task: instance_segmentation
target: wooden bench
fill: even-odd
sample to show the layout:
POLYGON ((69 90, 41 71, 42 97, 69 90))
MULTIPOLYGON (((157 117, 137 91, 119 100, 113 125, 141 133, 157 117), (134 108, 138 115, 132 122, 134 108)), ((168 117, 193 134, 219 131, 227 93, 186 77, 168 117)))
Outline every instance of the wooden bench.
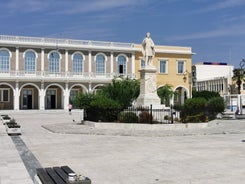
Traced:
POLYGON ((34 183, 39 184, 91 184, 91 180, 87 177, 84 177, 78 181, 69 182, 68 179, 69 172, 70 173, 75 173, 70 167, 66 166, 60 166, 62 167, 57 167, 41 168, 37 168, 36 171, 37 174, 36 174, 34 183))

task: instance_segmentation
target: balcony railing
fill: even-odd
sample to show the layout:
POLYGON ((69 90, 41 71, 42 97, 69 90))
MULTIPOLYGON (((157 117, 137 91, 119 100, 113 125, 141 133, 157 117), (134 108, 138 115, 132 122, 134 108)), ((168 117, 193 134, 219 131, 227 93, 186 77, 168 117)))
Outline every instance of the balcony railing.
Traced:
POLYGON ((55 46, 64 47, 81 47, 85 46, 92 47, 90 46, 99 47, 110 47, 126 48, 130 49, 134 47, 134 44, 132 43, 109 42, 96 41, 82 40, 64 39, 48 38, 34 37, 16 36, 0 35, 0 43, 6 43, 11 44, 24 45, 26 44, 31 45, 48 46, 52 46, 57 47, 55 46))
POLYGON ((97 81, 104 80, 111 80, 116 77, 120 76, 128 77, 132 79, 136 79, 136 75, 131 73, 132 74, 125 74, 107 73, 103 73, 85 72, 80 73, 76 72, 59 72, 39 71, 32 71, 34 72, 26 71, 0 71, 0 79, 12 79, 35 80, 57 80, 62 81, 62 80, 66 81, 70 81, 74 80, 74 81, 99 80, 97 81))

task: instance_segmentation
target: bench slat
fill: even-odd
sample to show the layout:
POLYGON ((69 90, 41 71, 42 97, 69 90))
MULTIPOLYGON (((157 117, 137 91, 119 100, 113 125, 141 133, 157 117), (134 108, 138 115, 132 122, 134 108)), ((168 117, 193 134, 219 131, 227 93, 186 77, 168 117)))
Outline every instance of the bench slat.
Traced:
POLYGON ((53 180, 56 184, 65 184, 65 183, 61 177, 60 179, 60 176, 51 168, 46 168, 46 171, 48 174, 53 180))
POLYGON ((61 169, 68 175, 70 173, 75 173, 70 167, 66 166, 61 166, 61 169))
POLYGON ((43 168, 38 168, 36 169, 37 175, 40 179, 43 184, 55 184, 53 181, 43 168))
POLYGON ((59 167, 53 167, 54 171, 65 181, 67 181, 68 177, 68 175, 63 171, 65 170, 63 170, 59 167))

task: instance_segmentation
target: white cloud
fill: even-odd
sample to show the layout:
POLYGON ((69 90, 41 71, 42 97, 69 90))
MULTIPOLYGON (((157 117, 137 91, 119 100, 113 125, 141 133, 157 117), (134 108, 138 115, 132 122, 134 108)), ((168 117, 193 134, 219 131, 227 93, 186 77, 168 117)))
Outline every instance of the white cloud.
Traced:
POLYGON ((244 28, 245 30, 245 25, 235 25, 231 27, 225 27, 214 30, 203 32, 191 33, 193 34, 177 36, 169 37, 168 40, 187 40, 204 39, 212 38, 225 37, 229 37, 245 35, 244 28))
POLYGON ((75 27, 70 27, 66 29, 61 32, 54 33, 46 35, 44 36, 49 37, 72 39, 92 40, 95 40, 100 41, 98 40, 104 41, 106 37, 107 38, 113 39, 117 36, 109 29, 103 28, 98 29, 92 28, 88 28, 81 26, 73 26, 75 27))
POLYGON ((243 0, 221 0, 221 1, 214 3, 208 3, 211 4, 210 6, 206 7, 202 8, 204 9, 195 10, 194 13, 204 13, 220 10, 230 8, 238 7, 244 5, 245 5, 245 1, 243 0))
POLYGON ((4 9, 11 13, 20 12, 26 13, 33 12, 42 12, 70 14, 82 13, 93 12, 102 11, 110 9, 119 8, 124 8, 128 7, 133 6, 143 5, 148 2, 152 2, 149 0, 125 0, 121 1, 111 0, 91 0, 87 1, 83 0, 82 1, 74 0, 61 0, 57 1, 43 0, 10 0, 5 4, 1 4, 1 9, 4 9))

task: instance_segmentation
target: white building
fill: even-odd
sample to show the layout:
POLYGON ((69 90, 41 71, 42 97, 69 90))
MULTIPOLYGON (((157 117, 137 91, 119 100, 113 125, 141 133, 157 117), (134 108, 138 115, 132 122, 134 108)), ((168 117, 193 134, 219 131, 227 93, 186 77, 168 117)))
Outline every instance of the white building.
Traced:
POLYGON ((232 79, 234 66, 228 65, 225 63, 207 62, 204 62, 193 65, 192 69, 194 74, 194 79, 193 86, 197 91, 201 91, 203 90, 219 92, 222 95, 227 95, 231 93, 232 79))

